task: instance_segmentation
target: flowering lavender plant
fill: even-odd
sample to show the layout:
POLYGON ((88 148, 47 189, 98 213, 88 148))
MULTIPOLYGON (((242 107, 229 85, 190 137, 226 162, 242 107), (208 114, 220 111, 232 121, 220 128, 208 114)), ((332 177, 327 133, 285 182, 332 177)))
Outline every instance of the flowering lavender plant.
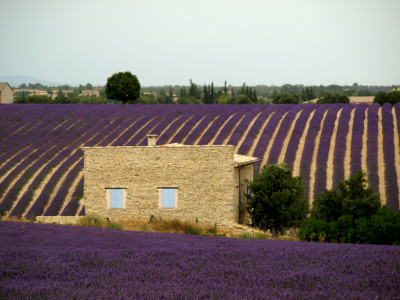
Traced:
POLYGON ((218 299, 323 299, 397 299, 400 292, 400 250, 398 246, 385 246, 254 240, 170 234, 148 233, 44 224, 0 222, 0 299, 80 299, 84 298, 103 299, 183 299, 187 298, 218 299))

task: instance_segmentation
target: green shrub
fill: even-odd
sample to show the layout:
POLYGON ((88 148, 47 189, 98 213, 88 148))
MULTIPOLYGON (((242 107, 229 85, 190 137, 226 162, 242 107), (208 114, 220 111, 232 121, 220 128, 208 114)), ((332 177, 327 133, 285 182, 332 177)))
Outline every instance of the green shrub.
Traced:
POLYGON ((110 221, 108 223, 107 221, 105 228, 110 229, 115 229, 122 230, 122 227, 118 224, 114 222, 110 221))
POLYGON ((314 202, 311 217, 304 220, 298 232, 298 236, 301 240, 312 241, 341 242, 372 244, 400 244, 400 211, 396 211, 390 210, 386 207, 381 207, 379 195, 373 192, 366 184, 365 173, 360 170, 358 173, 347 180, 339 184, 338 190, 334 189, 325 191, 318 196, 314 202))
POLYGON ((249 186, 248 204, 247 209, 251 217, 253 225, 263 230, 270 230, 277 234, 284 234, 286 230, 293 227, 297 228, 306 216, 309 210, 309 205, 308 200, 305 196, 305 190, 301 176, 294 177, 290 168, 285 164, 279 165, 265 165, 261 170, 259 174, 249 186))
POLYGON ((79 220, 78 224, 79 226, 92 227, 103 227, 103 220, 99 217, 95 215, 87 215, 85 216, 79 220))

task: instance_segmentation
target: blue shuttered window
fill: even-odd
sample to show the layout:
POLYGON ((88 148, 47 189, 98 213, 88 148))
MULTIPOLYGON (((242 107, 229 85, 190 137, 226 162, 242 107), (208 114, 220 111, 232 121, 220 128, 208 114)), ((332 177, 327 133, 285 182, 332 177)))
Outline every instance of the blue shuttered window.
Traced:
POLYGON ((123 190, 121 189, 109 189, 110 193, 110 208, 123 208, 123 190))
POLYGON ((175 208, 175 189, 173 188, 162 188, 162 208, 175 208))

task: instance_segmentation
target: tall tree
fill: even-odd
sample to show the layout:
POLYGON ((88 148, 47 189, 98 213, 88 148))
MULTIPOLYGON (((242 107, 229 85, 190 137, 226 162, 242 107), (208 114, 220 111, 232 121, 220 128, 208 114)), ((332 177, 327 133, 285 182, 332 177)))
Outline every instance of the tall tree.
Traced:
POLYGON ((105 88, 105 92, 108 99, 118 100, 124 103, 137 103, 140 96, 140 92, 141 86, 139 81, 137 77, 130 72, 120 72, 114 74, 107 79, 107 83, 105 88))

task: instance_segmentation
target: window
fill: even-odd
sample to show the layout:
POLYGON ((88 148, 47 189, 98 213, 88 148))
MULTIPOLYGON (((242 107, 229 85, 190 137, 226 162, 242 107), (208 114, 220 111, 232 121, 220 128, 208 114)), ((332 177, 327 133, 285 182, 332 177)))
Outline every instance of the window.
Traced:
POLYGON ((176 189, 174 188, 161 188, 161 208, 176 208, 176 189))
POLYGON ((124 207, 123 202, 123 189, 107 189, 109 190, 110 204, 110 208, 122 208, 124 207))

